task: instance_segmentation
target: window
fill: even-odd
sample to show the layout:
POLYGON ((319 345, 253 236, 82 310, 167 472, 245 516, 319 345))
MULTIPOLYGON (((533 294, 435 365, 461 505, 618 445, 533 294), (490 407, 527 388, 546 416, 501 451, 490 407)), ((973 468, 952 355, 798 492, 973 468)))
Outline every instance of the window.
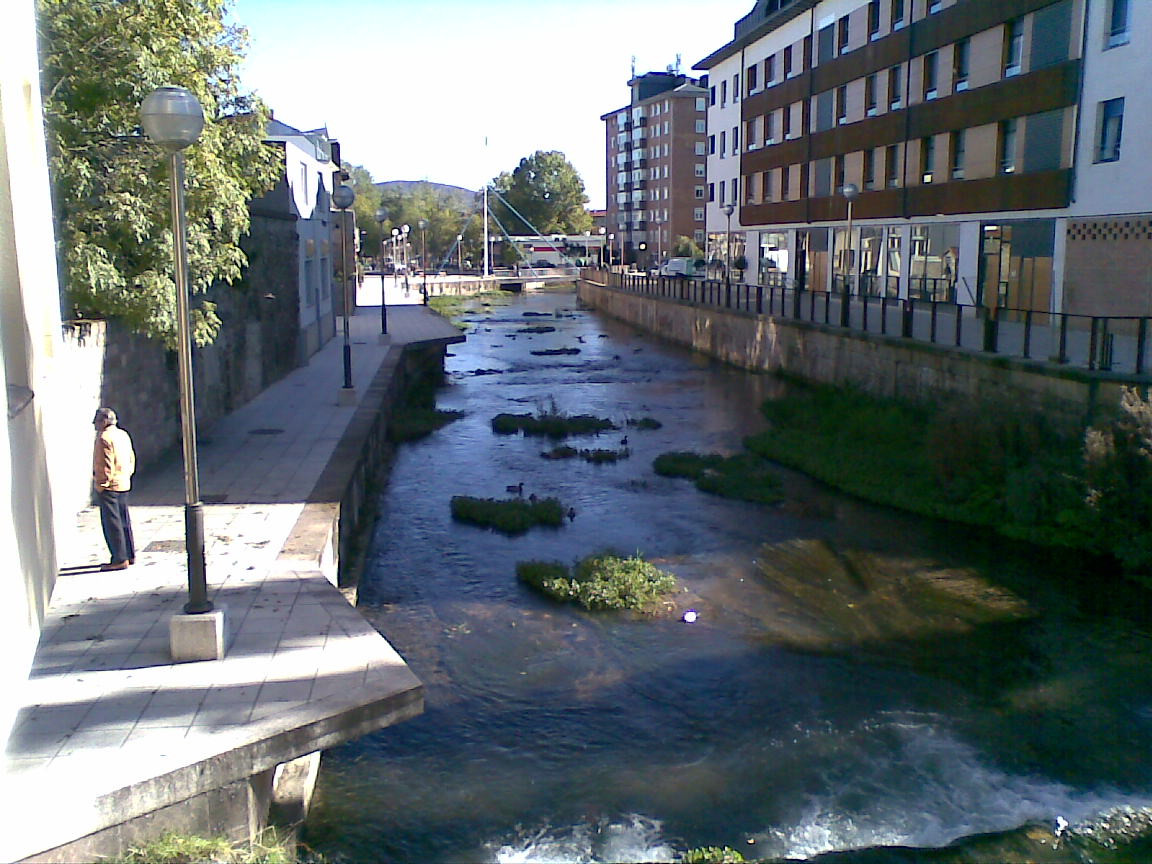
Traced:
POLYGON ((750 93, 754 92, 758 87, 758 66, 754 64, 746 69, 747 81, 747 91, 750 93))
POLYGON ((845 167, 845 156, 841 154, 835 157, 834 162, 834 179, 833 186, 834 190, 838 190, 842 189, 846 182, 845 167))
POLYGON ((772 190, 772 172, 766 171, 761 174, 762 196, 762 200, 766 202, 772 200, 773 195, 772 190))
POLYGON ((670 121, 664 121, 663 126, 663 134, 668 135, 670 131, 670 121))
POLYGON ((764 116, 764 143, 767 145, 774 144, 776 139, 775 126, 775 111, 764 116))
POLYGON ((792 77, 793 73, 792 65, 793 67, 792 59, 793 51, 792 46, 787 46, 783 52, 783 74, 785 79, 792 77))
POLYGON ((739 182, 737 178, 732 178, 730 182, 731 182, 731 192, 730 199, 733 203, 737 202, 739 198, 738 191, 738 182, 739 182))
POLYGON ((865 190, 870 190, 875 188, 876 177, 875 176, 875 149, 866 149, 863 154, 863 186, 865 190))
POLYGON ((1130 0, 1110 0, 1109 21, 1108 35, 1105 48, 1110 48, 1129 43, 1129 32, 1130 0))
POLYGON ((923 56, 923 99, 926 101, 937 98, 937 86, 938 52, 933 51, 923 56))
POLYGON ((839 19, 837 27, 837 39, 838 53, 842 54, 846 52, 850 39, 849 22, 849 18, 846 16, 839 19))
POLYGON ((999 172, 1005 174, 1014 173, 1016 168, 1017 119, 1008 119, 1000 123, 999 134, 999 172))
POLYGON ((702 141, 696 141, 694 147, 694 155, 701 156, 707 155, 709 145, 702 141))
POLYGON ((1021 18, 1006 23, 1004 62, 1004 77, 1012 77, 1020 74, 1023 52, 1023 26, 1021 18))
POLYGON ((705 187, 701 185, 694 186, 694 195, 696 199, 703 200, 705 196, 705 187))
POLYGON ((929 15, 934 14, 940 11, 942 7, 942 0, 929 0, 927 8, 927 12, 929 15))
POLYGON ((756 186, 757 174, 751 174, 744 178, 745 182, 745 202, 749 204, 756 203, 756 186))
POLYGON ((791 123, 792 115, 791 106, 785 106, 782 110, 782 131, 783 137, 786 141, 792 137, 792 132, 791 123))
POLYGON ((708 151, 709 155, 715 155, 716 151, 716 140, 715 135, 709 135, 708 138, 708 151))
POLYGON ((725 131, 720 132, 719 145, 719 154, 722 159, 726 156, 727 146, 727 135, 725 131))
POLYGON ((904 0, 892 0, 891 13, 891 28, 893 31, 901 29, 905 26, 905 4, 904 0))
POLYGON ((847 112, 847 85, 841 85, 835 89, 836 109, 836 121, 837 125, 842 125, 848 122, 847 112))
POLYGON ((693 209, 693 217, 694 221, 699 222, 704 222, 704 208, 698 207, 693 209))
POLYGON ((899 186, 899 174, 898 145, 890 145, 885 148, 885 187, 892 188, 899 186))
POLYGON ((880 27, 881 13, 879 0, 869 0, 868 9, 868 25, 869 41, 878 38, 880 27))
POLYGON ((876 93, 877 83, 876 74, 866 76, 865 83, 865 110, 866 116, 875 116, 877 113, 877 104, 876 93))
POLYGON ((722 205, 726 203, 726 194, 727 184, 723 181, 718 182, 719 198, 719 203, 722 205))
POLYGON ((950 176, 952 180, 964 180, 965 152, 966 143, 965 136, 965 130, 959 130, 952 133, 950 137, 950 176))
POLYGON ((888 86, 889 106, 890 110, 896 110, 902 107, 901 69, 899 65, 890 68, 888 72, 888 86))
POLYGON ((695 132, 698 134, 702 134, 706 132, 706 121, 701 119, 695 120, 695 132))
POLYGON ((732 155, 738 155, 739 151, 739 127, 733 127, 731 131, 731 141, 732 149, 731 151, 732 155))
POLYGON ((1118 161, 1120 157, 1120 151, 1124 105, 1124 98, 1118 98, 1101 102, 1099 107, 1100 127, 1096 158, 1095 162, 1111 162, 1118 161))
POLYGON ((695 111, 705 111, 707 106, 706 103, 706 99, 703 97, 697 97, 695 100, 695 111))
POLYGON ((787 165, 780 169, 780 200, 788 200, 790 196, 790 169, 787 165))
POLYGON ((728 94, 727 81, 725 80, 721 81, 720 88, 720 100, 721 106, 725 106, 727 103, 727 96, 728 94))
POLYGON ((740 76, 736 73, 732 78, 732 98, 734 103, 739 101, 740 97, 740 76))
POLYGON ((711 202, 715 201, 715 184, 711 182, 708 186, 708 201, 711 202))
MULTIPOLYGON (((705 233, 703 229, 695 229, 693 232, 693 239, 698 245, 702 245, 705 241, 705 233)), ((703 221, 702 219, 697 221, 703 221)))
POLYGON ((695 177, 702 178, 706 176, 706 168, 705 164, 701 163, 695 163, 694 170, 695 177))
POLYGON ((775 55, 767 57, 764 63, 764 72, 765 86, 768 86, 775 81, 776 75, 776 59, 775 55))
POLYGON ((745 141, 747 149, 751 150, 757 148, 759 139, 758 136, 760 117, 753 117, 747 124, 745 141))
POLYGON ((933 182, 935 170, 935 136, 929 136, 921 139, 921 167, 922 183, 929 184, 933 182))
POLYGON ((953 57, 953 68, 954 90, 958 92, 968 89, 968 84, 970 61, 970 40, 966 37, 955 43, 953 57))
POLYGON ((716 86, 711 86, 709 91, 710 95, 710 105, 713 106, 717 105, 716 98, 716 86))

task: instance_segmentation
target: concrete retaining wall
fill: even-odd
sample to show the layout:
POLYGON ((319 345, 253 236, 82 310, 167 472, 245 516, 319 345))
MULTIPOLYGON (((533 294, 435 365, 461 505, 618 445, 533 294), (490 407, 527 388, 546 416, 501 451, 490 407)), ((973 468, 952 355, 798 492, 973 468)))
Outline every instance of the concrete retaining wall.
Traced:
POLYGON ((850 331, 841 328, 694 305, 617 290, 582 280, 577 288, 581 300, 603 312, 659 336, 745 369, 785 372, 806 379, 833 384, 850 384, 875 395, 925 401, 959 397, 987 404, 1017 406, 1043 412, 1053 419, 1077 425, 1096 421, 1115 412, 1122 386, 1138 383, 1135 379, 980 353, 905 339, 850 331))

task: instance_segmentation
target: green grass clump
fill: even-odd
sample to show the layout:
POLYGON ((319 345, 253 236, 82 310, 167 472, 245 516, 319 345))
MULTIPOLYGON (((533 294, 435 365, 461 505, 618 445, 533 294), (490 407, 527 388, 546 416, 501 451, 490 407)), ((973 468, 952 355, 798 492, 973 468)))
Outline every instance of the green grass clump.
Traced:
POLYGON ((503 297, 502 292, 498 291, 459 295, 441 295, 429 296, 428 306, 442 316, 451 320, 459 329, 467 329, 467 325, 457 320, 462 315, 475 310, 477 300, 487 298, 503 297))
POLYGON ((464 412, 412 406, 406 406, 392 417, 388 427, 389 438, 396 442, 407 442, 417 440, 464 416, 464 412))
POLYGON ((559 526, 563 524, 564 512, 558 499, 552 498, 532 500, 517 498, 500 500, 467 496, 454 496, 451 500, 451 512, 454 519, 512 535, 524 533, 536 525, 559 526))
POLYGON ((555 460, 575 458, 580 455, 580 451, 576 448, 566 445, 559 445, 548 451, 541 452, 541 457, 546 459, 555 460))
POLYGON ((716 454, 696 454, 679 450, 659 455, 653 462, 654 471, 662 476, 677 477, 692 479, 699 490, 723 497, 761 503, 774 503, 781 498, 779 478, 763 458, 748 453, 727 457, 716 454))
POLYGON ((516 332, 520 334, 538 334, 551 333, 556 331, 556 327, 548 325, 534 325, 518 329, 516 332))
POLYGON ((556 440, 570 436, 594 434, 618 428, 610 420, 590 415, 569 415, 554 411, 544 411, 535 415, 500 413, 491 420, 493 431, 499 434, 513 434, 522 433, 527 436, 547 437, 556 440))
POLYGON ((607 552, 582 559, 571 570, 560 562, 527 561, 517 564, 517 578, 560 602, 572 602, 591 610, 626 610, 643 611, 650 608, 664 596, 676 590, 678 582, 673 575, 660 570, 639 556, 621 557, 607 552))
POLYGON ((610 464, 629 457, 631 452, 626 448, 617 450, 615 449, 583 449, 579 451, 579 455, 583 460, 592 464, 610 464))
POLYGON ((654 418, 648 417, 636 419, 630 419, 626 421, 628 426, 644 430, 654 430, 662 428, 662 423, 654 418))
POLYGON ((741 864, 746 860, 740 852, 729 847, 699 847, 688 852, 683 859, 684 864, 741 864))
MULTIPOLYGON (((121 857, 109 860, 116 864, 198 864, 202 862, 217 862, 221 864, 293 864, 298 860, 294 844, 283 843, 272 831, 252 843, 235 843, 223 837, 208 838, 171 833, 138 847, 133 847, 121 857)), ((315 862, 323 860, 311 854, 309 860, 315 862)))

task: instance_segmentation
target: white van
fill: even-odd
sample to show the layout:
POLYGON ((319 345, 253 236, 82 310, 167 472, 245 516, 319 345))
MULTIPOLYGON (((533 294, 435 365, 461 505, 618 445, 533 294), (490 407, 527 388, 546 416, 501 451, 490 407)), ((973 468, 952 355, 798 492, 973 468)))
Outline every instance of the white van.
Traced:
POLYGON ((659 268, 659 275, 664 276, 687 277, 691 277, 695 275, 696 271, 695 261, 691 258, 685 257, 672 257, 659 268))

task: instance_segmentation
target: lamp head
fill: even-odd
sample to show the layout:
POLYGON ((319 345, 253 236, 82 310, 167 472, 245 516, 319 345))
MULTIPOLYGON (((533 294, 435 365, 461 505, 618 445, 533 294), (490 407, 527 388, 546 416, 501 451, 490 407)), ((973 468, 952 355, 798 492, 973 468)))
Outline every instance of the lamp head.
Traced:
POLYGON ((857 197, 859 193, 859 189, 855 184, 849 183, 841 187, 840 191, 843 197, 850 201, 851 201, 857 197))
POLYGON ((194 95, 187 89, 175 86, 162 86, 149 93, 142 103, 140 112, 141 124, 148 137, 165 149, 174 152, 184 149, 197 141, 204 127, 204 116, 202 107, 194 95))
POLYGON ((351 187, 345 184, 342 184, 336 188, 332 194, 332 200, 336 207, 341 210, 345 210, 352 205, 355 199, 355 192, 351 187))
POLYGON ((376 221, 382 223, 388 219, 388 209, 381 207, 376 210, 375 217, 376 221))
POLYGON ((418 222, 418 226, 422 231, 426 229, 428 225, 427 220, 421 218, 418 222))
POLYGON ((723 210, 727 217, 731 217, 735 211, 735 205, 731 203, 724 205, 723 210))

